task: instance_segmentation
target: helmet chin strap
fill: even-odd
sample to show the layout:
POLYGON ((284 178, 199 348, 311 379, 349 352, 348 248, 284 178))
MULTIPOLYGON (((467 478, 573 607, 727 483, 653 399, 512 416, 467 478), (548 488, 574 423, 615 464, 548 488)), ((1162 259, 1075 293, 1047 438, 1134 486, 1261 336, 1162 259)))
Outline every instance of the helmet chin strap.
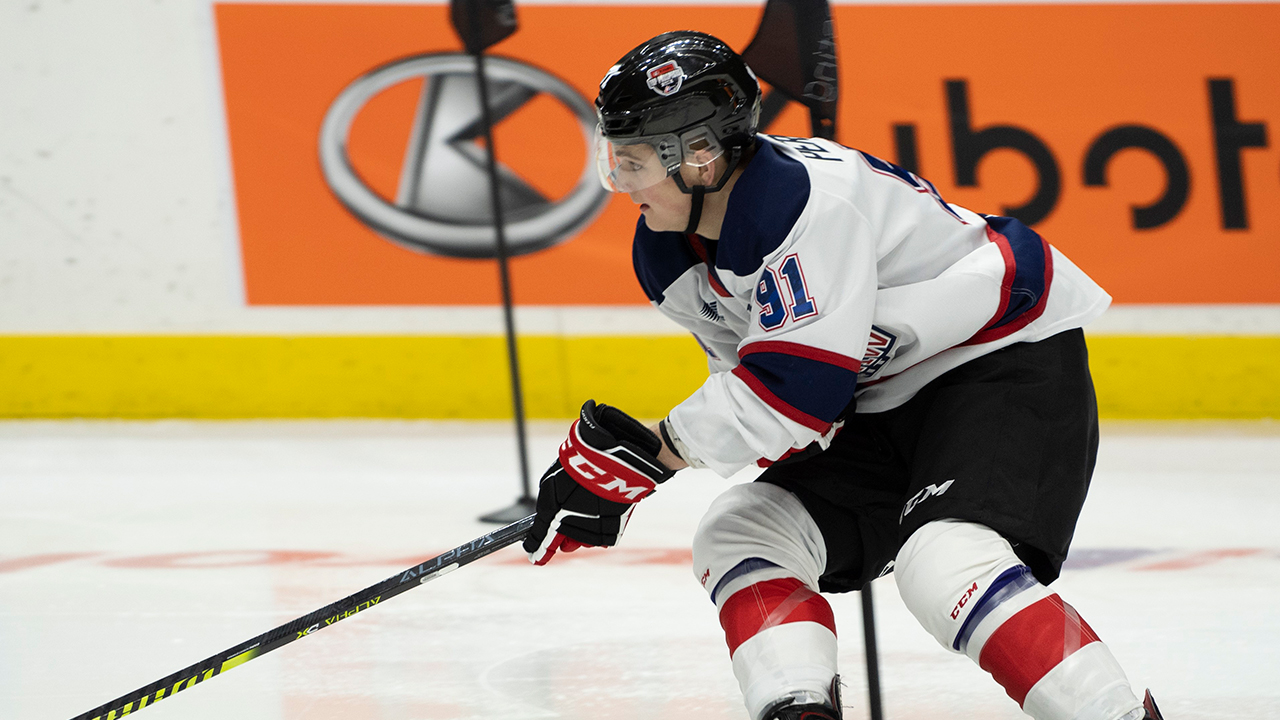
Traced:
POLYGON ((706 190, 706 186, 696 186, 692 189, 691 196, 692 203, 688 225, 684 231, 685 234, 695 234, 700 221, 706 190))
POLYGON ((691 207, 689 221, 684 233, 689 234, 695 233, 700 222, 705 196, 709 192, 718 192, 723 188, 740 162, 742 154, 740 147, 731 148, 725 172, 714 186, 705 186, 701 185, 690 187, 685 184, 679 172, 677 172, 672 176, 678 187, 683 193, 691 195, 691 207))

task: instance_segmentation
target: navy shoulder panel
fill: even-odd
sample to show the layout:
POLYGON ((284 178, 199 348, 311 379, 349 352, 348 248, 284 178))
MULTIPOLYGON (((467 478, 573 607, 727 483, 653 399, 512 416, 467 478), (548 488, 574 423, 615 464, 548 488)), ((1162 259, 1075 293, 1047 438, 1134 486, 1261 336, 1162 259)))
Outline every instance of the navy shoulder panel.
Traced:
POLYGON ((1013 283, 1006 291, 1009 295, 1005 312, 988 328, 998 328, 1014 321, 1020 316, 1038 306, 1047 293, 1051 278, 1051 260, 1049 247, 1039 234, 1015 218, 986 215, 989 228, 1006 240, 1012 256, 1013 283))
POLYGON ((663 300, 665 290, 690 268, 701 262, 679 232, 654 232, 647 227, 641 215, 637 222, 633 243, 633 266, 638 280, 647 297, 652 301, 660 304, 663 300))
POLYGON ((739 276, 753 275, 759 268, 763 259, 781 245, 799 218, 809 200, 810 182, 808 172, 802 163, 777 151, 769 141, 759 139, 755 154, 733 188, 721 232, 716 262, 716 267, 727 269, 739 276))

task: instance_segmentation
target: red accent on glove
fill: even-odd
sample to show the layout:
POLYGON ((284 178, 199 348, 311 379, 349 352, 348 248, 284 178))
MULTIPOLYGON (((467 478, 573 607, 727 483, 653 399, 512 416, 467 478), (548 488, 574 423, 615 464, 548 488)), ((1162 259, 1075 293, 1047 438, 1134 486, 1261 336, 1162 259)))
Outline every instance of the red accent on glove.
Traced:
POLYGON ((567 539, 561 533, 555 533, 551 543, 544 549, 542 549, 540 555, 536 552, 530 553, 530 561, 536 566, 542 566, 548 563, 567 539))
POLYGON ((581 548, 588 547, 598 547, 596 546, 584 544, 569 538, 560 533, 555 533, 554 537, 550 545, 543 551, 541 556, 537 558, 536 554, 531 554, 531 562, 537 566, 541 566, 545 565, 559 552, 571 553, 581 548))
POLYGON ((656 489, 656 482, 649 476, 614 457, 589 445, 580 437, 578 420, 573 423, 566 440, 559 449, 559 457, 564 470, 587 490, 604 499, 621 503, 637 503, 656 489))

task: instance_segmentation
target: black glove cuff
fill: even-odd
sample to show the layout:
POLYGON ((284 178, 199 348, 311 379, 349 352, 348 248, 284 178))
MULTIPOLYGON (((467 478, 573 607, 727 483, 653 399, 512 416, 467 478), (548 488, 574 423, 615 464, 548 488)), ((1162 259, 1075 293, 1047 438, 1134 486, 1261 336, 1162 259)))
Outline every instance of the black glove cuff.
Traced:
POLYGON ((647 427, 617 408, 587 400, 582 407, 580 429, 584 440, 595 447, 604 448, 617 445, 629 450, 653 466, 659 474, 652 479, 659 484, 675 474, 656 458, 663 448, 662 440, 647 427))

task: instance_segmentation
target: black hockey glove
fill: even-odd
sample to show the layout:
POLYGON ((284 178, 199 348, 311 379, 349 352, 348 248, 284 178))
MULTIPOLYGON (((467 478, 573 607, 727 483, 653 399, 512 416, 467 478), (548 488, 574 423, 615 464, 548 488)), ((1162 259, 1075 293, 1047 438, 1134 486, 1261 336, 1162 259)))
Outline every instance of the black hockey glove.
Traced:
POLYGON ((663 446, 657 436, 642 424, 616 408, 587 400, 559 451, 559 460, 545 473, 540 482, 535 523, 522 544, 533 564, 545 565, 559 549, 570 552, 584 546, 611 546, 617 543, 636 504, 674 474, 656 458, 663 446))

